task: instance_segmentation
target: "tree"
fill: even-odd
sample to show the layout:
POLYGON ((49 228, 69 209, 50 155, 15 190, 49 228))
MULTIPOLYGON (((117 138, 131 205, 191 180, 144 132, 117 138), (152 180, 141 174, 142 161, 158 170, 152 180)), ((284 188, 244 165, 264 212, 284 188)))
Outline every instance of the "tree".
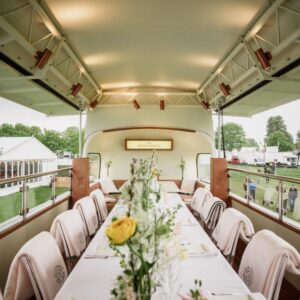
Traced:
POLYGON ((292 151, 294 148, 293 139, 291 135, 282 131, 279 130, 274 132, 269 136, 267 137, 266 141, 268 146, 278 146, 280 152, 287 151, 292 151))
POLYGON ((0 126, 0 136, 5 137, 16 136, 15 134, 15 130, 13 125, 5 123, 0 126))
POLYGON ((257 148, 258 147, 258 143, 254 140, 256 139, 250 138, 246 138, 246 141, 244 146, 247 147, 255 147, 257 148))
POLYGON ((270 117, 267 122, 267 135, 265 139, 265 142, 267 146, 278 146, 280 152, 285 151, 292 151, 294 148, 293 138, 291 134, 287 131, 287 128, 282 117, 280 116, 273 116, 275 117, 270 117))
POLYGON ((79 129, 76 127, 69 127, 63 132, 64 150, 72 152, 74 154, 78 154, 79 150, 79 129))
MULTIPOLYGON (((225 150, 230 151, 234 150, 232 149, 240 150, 242 146, 244 146, 246 142, 244 129, 241 125, 231 122, 230 123, 226 123, 223 127, 224 131, 224 142, 225 150)), ((218 144, 217 138, 218 136, 218 132, 216 132, 215 137, 216 137, 215 142, 216 148, 218 144)))
POLYGON ((62 151, 63 148, 64 150, 64 142, 62 137, 62 133, 59 132, 54 130, 50 130, 44 129, 44 134, 42 137, 42 143, 48 147, 48 148, 54 152, 58 152, 62 151))
POLYGON ((295 142, 296 149, 298 149, 299 151, 300 147, 300 130, 298 130, 296 136, 296 144, 295 142))
POLYGON ((280 131, 287 132, 287 128, 282 117, 282 116, 277 115, 279 116, 274 116, 269 118, 267 122, 267 136, 270 136, 273 132, 280 131))

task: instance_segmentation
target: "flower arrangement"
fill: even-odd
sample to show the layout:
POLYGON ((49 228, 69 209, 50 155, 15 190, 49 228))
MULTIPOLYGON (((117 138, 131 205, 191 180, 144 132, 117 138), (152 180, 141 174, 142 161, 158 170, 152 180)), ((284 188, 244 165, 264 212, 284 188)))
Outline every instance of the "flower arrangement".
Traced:
POLYGON ((109 177, 109 170, 112 164, 112 161, 110 160, 108 161, 107 161, 105 165, 106 165, 107 173, 107 177, 109 177))
POLYGON ((182 180, 184 176, 184 171, 186 162, 181 155, 181 158, 179 166, 181 170, 182 180))
POLYGON ((158 278, 157 274, 160 257, 164 250, 164 246, 171 237, 177 212, 180 207, 176 207, 172 209, 161 209, 159 205, 161 191, 157 180, 154 163, 154 158, 155 152, 147 159, 138 161, 134 159, 131 165, 131 178, 128 184, 124 187, 121 198, 124 202, 126 209, 126 216, 114 220, 107 229, 106 233, 110 240, 110 246, 120 258, 120 265, 124 272, 117 277, 116 285, 111 292, 113 299, 142 300, 149 300, 156 289, 158 285, 158 278))

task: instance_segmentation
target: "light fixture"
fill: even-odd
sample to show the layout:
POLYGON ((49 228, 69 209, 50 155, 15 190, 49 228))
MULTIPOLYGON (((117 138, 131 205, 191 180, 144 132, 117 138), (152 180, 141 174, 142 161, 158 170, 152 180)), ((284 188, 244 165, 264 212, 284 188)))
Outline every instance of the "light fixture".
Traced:
POLYGON ((133 105, 137 111, 138 110, 140 109, 140 106, 138 102, 136 101, 138 100, 133 100, 133 105))
POLYGON ((52 51, 47 48, 45 48, 43 52, 41 51, 37 51, 35 58, 37 59, 36 66, 41 69, 43 68, 49 59, 52 54, 52 51))
POLYGON ((205 111, 208 111, 210 108, 209 102, 207 101, 201 101, 200 103, 202 107, 203 107, 205 111))
POLYGON ((264 70, 268 70, 271 66, 272 65, 268 62, 272 59, 272 55, 271 52, 267 51, 266 53, 262 48, 260 48, 255 51, 255 54, 261 65, 264 70))
POLYGON ((97 100, 93 100, 95 101, 90 102, 90 110, 94 110, 99 103, 97 100))
POLYGON ((231 90, 230 86, 225 84, 225 83, 222 82, 219 86, 221 90, 225 97, 229 96, 230 94, 230 90, 231 90))
POLYGON ((71 95, 75 97, 79 92, 81 90, 82 86, 80 83, 76 83, 78 84, 72 86, 71 93, 71 95))
POLYGON ((165 108, 165 104, 163 99, 161 99, 160 102, 160 110, 164 110, 165 108))

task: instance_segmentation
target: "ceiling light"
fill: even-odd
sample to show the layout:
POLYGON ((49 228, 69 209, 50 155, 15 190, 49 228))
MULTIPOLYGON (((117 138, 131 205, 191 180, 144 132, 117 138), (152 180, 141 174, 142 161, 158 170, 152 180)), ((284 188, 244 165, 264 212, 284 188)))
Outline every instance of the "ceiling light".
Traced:
POLYGON ((203 107, 205 111, 208 111, 210 108, 209 102, 207 101, 201 101, 200 103, 202 107, 203 107))
POLYGON ((133 104, 136 110, 139 110, 140 108, 140 106, 138 102, 136 101, 138 100, 133 100, 133 104))
POLYGON ((90 110, 94 110, 99 103, 97 100, 93 100, 95 101, 90 102, 90 110))
POLYGON ((165 104, 163 99, 161 99, 160 102, 160 110, 164 110, 165 108, 165 104))
POLYGON ((39 51, 37 51, 35 58, 37 59, 36 66, 41 69, 43 68, 49 59, 52 54, 52 51, 47 48, 45 48, 45 50, 43 52, 39 51))
POLYGON ((80 83, 76 83, 78 84, 72 86, 71 93, 71 95, 75 97, 79 92, 81 90, 82 86, 80 83))
POLYGON ((268 70, 271 66, 271 64, 269 62, 272 58, 271 52, 267 51, 268 52, 264 52, 262 48, 260 48, 255 51, 255 54, 261 65, 264 70, 268 70))
POLYGON ((229 96, 230 94, 230 90, 231 90, 230 86, 225 84, 225 83, 222 82, 219 86, 221 90, 225 97, 229 96))

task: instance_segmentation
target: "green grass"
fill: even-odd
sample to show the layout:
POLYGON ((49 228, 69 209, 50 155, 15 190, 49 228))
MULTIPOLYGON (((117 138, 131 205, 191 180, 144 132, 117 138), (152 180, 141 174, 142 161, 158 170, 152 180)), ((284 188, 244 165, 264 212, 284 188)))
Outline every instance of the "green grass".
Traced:
MULTIPOLYGON (((5 196, 0 196, 0 223, 1 223, 19 214, 21 209, 22 199, 22 195, 19 191, 5 196)), ((32 188, 27 191, 27 205, 29 209, 30 209, 49 200, 51 197, 51 188, 48 186, 39 186, 41 187, 32 188)), ((56 194, 58 195, 68 191, 68 188, 60 187, 56 187, 56 194)))
MULTIPOLYGON (((278 184, 278 180, 270 179, 268 183, 265 178, 251 175, 249 178, 255 182, 257 186, 256 191, 256 204, 263 206, 263 200, 266 189, 272 189, 275 191, 278 184)), ((241 197, 245 198, 245 193, 243 184, 246 174, 230 171, 230 190, 241 197)), ((286 176, 300 179, 300 168, 277 168, 275 174, 275 175, 286 176)), ((230 167, 251 171, 257 172, 259 168, 262 172, 263 168, 253 167, 255 166, 239 165, 230 165, 230 167)), ((275 212, 277 211, 277 196, 272 197, 273 204, 268 205, 264 205, 264 207, 269 209, 275 212)), ((287 203, 286 217, 294 220, 299 222, 300 219, 295 219, 292 212, 291 212, 288 204, 287 203)), ((292 184, 288 182, 282 182, 286 189, 286 191, 283 195, 283 199, 287 199, 288 190, 292 184)), ((300 184, 294 184, 298 190, 299 200, 300 196, 300 184)))

